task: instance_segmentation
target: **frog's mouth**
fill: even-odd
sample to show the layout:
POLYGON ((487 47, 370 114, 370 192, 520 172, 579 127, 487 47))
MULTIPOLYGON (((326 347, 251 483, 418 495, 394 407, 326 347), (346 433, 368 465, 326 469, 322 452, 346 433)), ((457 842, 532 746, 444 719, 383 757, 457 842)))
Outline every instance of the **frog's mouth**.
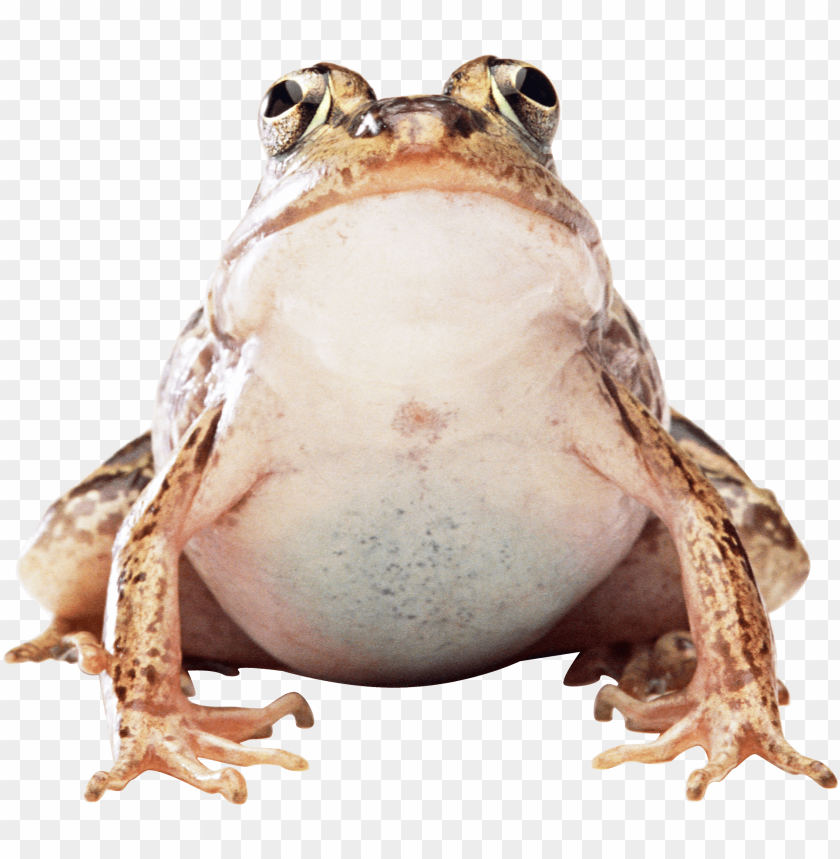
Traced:
POLYGON ((213 313, 217 327, 240 341, 256 335, 263 343, 282 343, 311 355, 318 365, 343 374, 408 379, 413 377, 486 366, 520 345, 527 330, 549 314, 579 325, 602 306, 604 283, 587 244, 563 223, 482 192, 457 193, 426 189, 360 197, 314 214, 258 241, 232 264, 221 264, 211 284, 213 313))
POLYGON ((531 212, 539 212, 563 224, 593 249, 601 242, 592 217, 558 179, 550 155, 538 158, 506 128, 465 128, 468 123, 457 118, 461 113, 474 118, 475 113, 444 97, 417 97, 379 101, 346 128, 317 137, 302 151, 279 161, 269 161, 251 206, 225 247, 224 260, 236 261, 251 244, 321 212, 369 196, 427 190, 461 194, 484 193, 531 212), (364 132, 370 123, 383 128, 375 135, 364 132))

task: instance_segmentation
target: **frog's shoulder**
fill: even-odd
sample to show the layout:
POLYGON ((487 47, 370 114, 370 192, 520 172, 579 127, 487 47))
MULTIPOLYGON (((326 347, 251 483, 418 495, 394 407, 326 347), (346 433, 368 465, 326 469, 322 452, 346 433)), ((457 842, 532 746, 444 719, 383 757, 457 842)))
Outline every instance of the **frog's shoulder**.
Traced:
POLYGON ((164 463, 197 417, 213 402, 219 398, 226 376, 226 372, 239 356, 239 345, 225 343, 222 348, 209 320, 206 308, 202 306, 194 312, 185 325, 176 341, 169 359, 164 368, 158 387, 152 433, 155 463, 164 463))
POLYGON ((667 429, 669 424, 669 411, 663 383, 658 364, 647 336, 633 313, 621 297, 610 285, 610 299, 605 309, 591 321, 587 333, 587 343, 590 353, 600 365, 616 381, 621 383, 647 407, 667 429))

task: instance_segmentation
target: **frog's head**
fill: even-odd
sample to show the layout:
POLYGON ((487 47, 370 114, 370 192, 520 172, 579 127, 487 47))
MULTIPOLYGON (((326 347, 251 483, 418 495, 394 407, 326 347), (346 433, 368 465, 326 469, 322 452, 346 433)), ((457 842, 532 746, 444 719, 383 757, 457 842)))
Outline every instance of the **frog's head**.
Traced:
MULTIPOLYGON (((309 284, 333 277, 381 280, 392 273, 403 279, 400 295, 416 293, 428 304, 436 301, 438 284, 448 283, 486 303, 502 292, 511 303, 521 300, 521 289, 510 289, 511 278, 557 292, 560 279, 575 285, 562 299, 571 317, 589 319, 608 299, 609 270, 593 220, 557 177, 550 148, 559 118, 559 99, 548 77, 528 63, 485 56, 460 66, 450 77, 440 95, 379 99, 359 74, 326 62, 286 75, 272 85, 261 102, 258 119, 260 135, 268 156, 265 174, 246 216, 229 240, 210 289, 211 316, 220 330, 245 338, 278 303, 276 288, 280 285, 287 312, 302 289, 290 283, 299 277, 309 284)), ((359 309, 363 290, 346 289, 359 309)))

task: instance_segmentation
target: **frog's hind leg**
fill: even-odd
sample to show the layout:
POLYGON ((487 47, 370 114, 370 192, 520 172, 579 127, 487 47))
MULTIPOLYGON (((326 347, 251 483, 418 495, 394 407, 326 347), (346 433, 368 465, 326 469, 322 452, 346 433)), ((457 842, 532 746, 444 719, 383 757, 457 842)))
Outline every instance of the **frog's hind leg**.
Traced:
POLYGON ((153 476, 150 436, 148 432, 124 447, 80 483, 50 506, 19 562, 18 573, 25 588, 40 604, 54 615, 51 624, 38 636, 9 650, 5 657, 8 663, 38 662, 53 658, 75 661, 77 654, 76 634, 86 633, 98 638, 101 634, 113 545, 117 531, 134 503, 153 476))
MULTIPOLYGON (((689 631, 676 548, 662 521, 653 515, 634 547, 613 575, 582 602, 566 635, 578 635, 581 651, 564 678, 565 685, 584 685, 597 682, 602 674, 616 679, 621 690, 641 701, 683 688, 690 680, 696 664, 696 651, 689 631)), ((756 486, 724 449, 687 418, 671 410, 671 435, 725 499, 730 515, 749 558, 767 609, 778 608, 800 588, 809 571, 809 558, 773 494, 756 486)), ((777 681, 779 704, 787 704, 790 696, 781 681, 777 681)))

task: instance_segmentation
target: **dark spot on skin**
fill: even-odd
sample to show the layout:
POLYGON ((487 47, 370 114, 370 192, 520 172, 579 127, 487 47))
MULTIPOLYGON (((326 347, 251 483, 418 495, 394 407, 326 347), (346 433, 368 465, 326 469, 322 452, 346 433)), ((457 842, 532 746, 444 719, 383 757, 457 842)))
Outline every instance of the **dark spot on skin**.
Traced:
POLYGON ((127 688, 121 685, 117 685, 119 686, 115 686, 114 691, 116 696, 120 702, 124 703, 127 693, 127 688))
POLYGON ((119 736, 122 738, 127 738, 131 736, 131 729, 127 726, 122 726, 119 731, 119 736))
POLYGON ((601 379, 610 396, 618 409, 622 423, 628 433, 638 445, 642 443, 642 433, 630 418, 621 400, 617 387, 607 372, 601 371, 601 379))
POLYGON ((447 416, 442 415, 436 410, 414 400, 410 400, 399 408, 391 424, 392 428, 405 437, 409 437, 423 431, 428 434, 429 441, 433 442, 438 440, 442 431, 448 426, 447 416))
POLYGON ((724 532, 720 539, 721 541, 733 555, 737 555, 743 551, 738 534, 733 524, 728 518, 723 518, 720 523, 720 530, 724 532))
POLYGON ((92 497, 88 498, 84 498, 75 505, 72 512, 75 517, 86 516, 94 512, 97 506, 97 500, 92 497))
POLYGON ((715 637, 714 641, 711 645, 711 649, 722 657, 723 661, 727 662, 731 662, 732 658, 732 654, 730 644, 718 630, 718 632, 715 637))
POLYGON ((213 418, 210 425, 200 443, 195 455, 195 463, 199 469, 203 470, 207 463, 214 444, 217 429, 221 416, 221 410, 219 410, 213 418))
MULTIPOLYGON (((150 634, 153 634, 163 619, 163 614, 162 599, 159 595, 157 600, 158 604, 158 607, 151 622, 147 627, 146 631, 150 634)), ((159 582, 159 592, 162 586, 165 592, 165 583, 159 582)))
POLYGON ((340 174, 345 185, 345 186, 353 185, 353 178, 352 171, 349 167, 345 167, 341 169, 340 174))
POLYGON ((604 334, 604 340, 611 346, 615 348, 622 348, 632 350, 635 352, 639 351, 638 337, 634 338, 631 332, 626 328, 617 320, 613 319, 604 334))
POLYGON ((158 680, 157 670, 152 666, 150 665, 145 667, 141 671, 141 675, 145 677, 150 685, 155 685, 158 680))
POLYGON ((134 578, 134 583, 140 583, 146 580, 146 572, 142 572, 137 574, 134 578))
POLYGON ((167 474, 163 480, 160 487, 160 493, 161 495, 165 493, 169 490, 170 486, 169 478, 167 474))
POLYGON ((157 526, 157 522, 153 520, 146 523, 135 535, 135 539, 143 540, 151 535, 155 530, 157 526))
POLYGON ((465 112, 456 114, 453 120, 447 126, 451 136, 458 135, 463 138, 469 138, 475 131, 482 132, 487 128, 487 120, 481 113, 474 111, 470 111, 469 114, 465 112))
POLYGON ((121 674, 121 665, 118 663, 115 668, 113 674, 113 679, 115 682, 119 681, 121 674))
POLYGON ((725 517, 722 522, 722 527, 726 534, 726 542, 733 554, 738 555, 743 559, 743 562, 750 579, 757 588, 756 581, 748 557, 735 527, 729 518, 725 517))
POLYGON ((160 654, 160 650, 158 648, 154 647, 149 650, 148 654, 150 658, 156 658, 161 655, 160 654))
POLYGON ((136 679, 136 671, 134 668, 130 668, 127 673, 127 677, 132 680, 136 679))
POLYGON ((797 545, 797 540, 792 528, 781 521, 777 512, 763 503, 750 504, 745 513, 744 527, 765 535, 774 543, 789 551, 794 551, 797 545))
MULTIPOLYGON (((755 629, 755 624, 751 622, 751 618, 746 615, 740 600, 736 599, 734 604, 734 608, 737 615, 740 629, 739 639, 743 644, 743 654, 750 667, 753 677, 761 676, 762 672, 761 666, 757 662, 753 650, 756 634, 761 635, 762 629, 755 629)), ((765 636, 768 631, 764 630, 765 636)), ((749 568, 748 561, 746 566, 749 568)))
POLYGON ((124 516, 120 513, 112 513, 107 516, 107 518, 99 522, 97 529, 98 534, 115 536, 124 520, 124 516))
POLYGON ((728 676, 727 681, 728 679, 727 687, 732 690, 740 689, 749 684, 754 678, 753 674, 748 671, 740 671, 736 672, 731 672, 728 676))
POLYGON ((203 316, 204 308, 201 307, 193 313, 188 320, 182 332, 181 336, 187 334, 195 328, 196 328, 203 316))
POLYGON ((669 446, 667 449, 673 465, 675 469, 681 473, 688 486, 689 490, 694 492, 697 486, 696 481, 693 475, 686 465, 678 450, 669 446))

